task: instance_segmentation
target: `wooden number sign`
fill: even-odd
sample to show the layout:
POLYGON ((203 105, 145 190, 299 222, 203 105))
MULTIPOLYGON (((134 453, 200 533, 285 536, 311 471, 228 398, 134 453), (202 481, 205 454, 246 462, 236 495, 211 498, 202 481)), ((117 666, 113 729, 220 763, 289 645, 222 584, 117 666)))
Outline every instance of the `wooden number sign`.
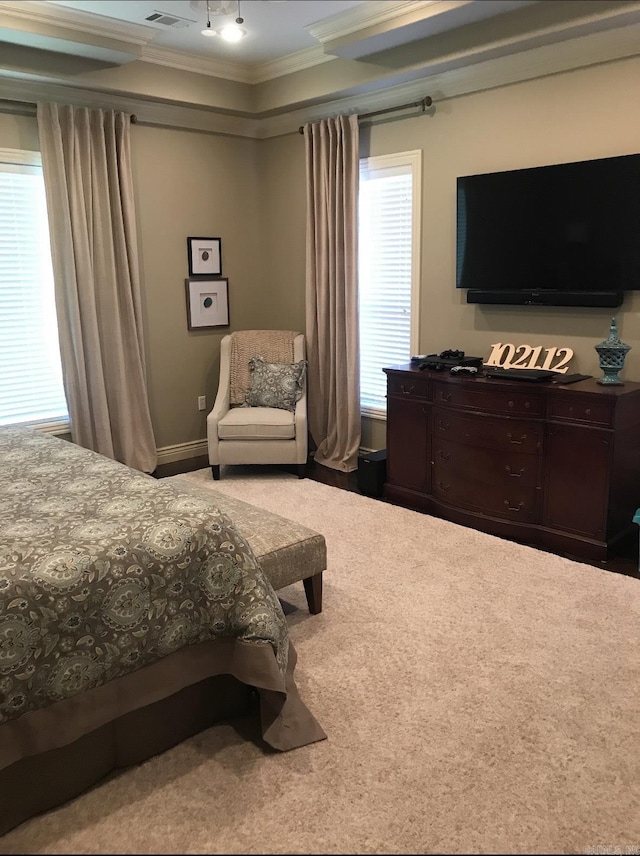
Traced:
POLYGON ((573 356, 573 350, 565 347, 542 348, 542 346, 533 347, 527 344, 516 346, 509 344, 496 343, 491 346, 492 350, 489 358, 485 361, 485 365, 512 368, 543 369, 563 373, 568 371, 568 365, 573 356))

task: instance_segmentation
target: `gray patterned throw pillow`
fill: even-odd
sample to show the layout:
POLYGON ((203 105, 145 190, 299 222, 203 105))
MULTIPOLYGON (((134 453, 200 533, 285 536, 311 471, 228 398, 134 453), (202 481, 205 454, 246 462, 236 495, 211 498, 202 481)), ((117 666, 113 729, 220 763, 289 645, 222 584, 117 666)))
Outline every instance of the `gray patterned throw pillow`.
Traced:
POLYGON ((250 386, 246 396, 246 405, 269 407, 294 411, 297 402, 303 394, 303 386, 306 369, 306 361, 302 360, 298 362, 289 364, 267 363, 262 356, 256 355, 249 360, 250 380, 250 386))

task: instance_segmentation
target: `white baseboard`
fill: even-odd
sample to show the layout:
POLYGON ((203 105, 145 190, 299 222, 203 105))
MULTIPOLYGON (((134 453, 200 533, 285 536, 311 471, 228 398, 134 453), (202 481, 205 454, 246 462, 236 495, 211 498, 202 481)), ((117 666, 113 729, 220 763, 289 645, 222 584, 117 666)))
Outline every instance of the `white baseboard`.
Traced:
POLYGON ((175 445, 158 448, 157 451, 158 464, 163 464, 202 456, 208 454, 208 447, 207 440, 204 439, 175 445))
MULTIPOLYGON (((163 464, 202 456, 208 454, 208 450, 207 439, 196 441, 158 448, 157 451, 158 464, 163 464)), ((375 450, 359 447, 359 454, 366 454, 375 450)))

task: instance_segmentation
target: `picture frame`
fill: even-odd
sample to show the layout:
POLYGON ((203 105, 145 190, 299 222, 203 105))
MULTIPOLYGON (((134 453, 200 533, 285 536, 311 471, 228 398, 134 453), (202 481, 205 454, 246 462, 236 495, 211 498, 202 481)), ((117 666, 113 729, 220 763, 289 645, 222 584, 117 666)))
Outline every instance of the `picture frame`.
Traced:
POLYGON ((222 274, 221 237, 187 237, 188 257, 188 272, 190 277, 199 275, 212 276, 218 276, 222 274))
POLYGON ((188 330, 219 328, 229 326, 228 278, 209 278, 191 279, 185 279, 187 311, 188 330))

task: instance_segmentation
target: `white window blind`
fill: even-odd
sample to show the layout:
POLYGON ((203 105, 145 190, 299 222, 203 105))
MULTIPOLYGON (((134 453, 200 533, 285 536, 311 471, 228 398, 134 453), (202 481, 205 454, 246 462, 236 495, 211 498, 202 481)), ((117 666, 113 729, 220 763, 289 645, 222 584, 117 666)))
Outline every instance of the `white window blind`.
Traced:
POLYGON ((68 421, 68 411, 63 388, 55 306, 46 203, 41 164, 37 153, 0 149, 0 425, 17 424, 63 423, 68 421))
POLYGON ((417 320, 419 217, 419 151, 362 160, 360 166, 359 213, 359 274, 358 278, 359 312, 361 410, 366 416, 384 416, 386 412, 386 377, 382 367, 409 362, 417 320))

